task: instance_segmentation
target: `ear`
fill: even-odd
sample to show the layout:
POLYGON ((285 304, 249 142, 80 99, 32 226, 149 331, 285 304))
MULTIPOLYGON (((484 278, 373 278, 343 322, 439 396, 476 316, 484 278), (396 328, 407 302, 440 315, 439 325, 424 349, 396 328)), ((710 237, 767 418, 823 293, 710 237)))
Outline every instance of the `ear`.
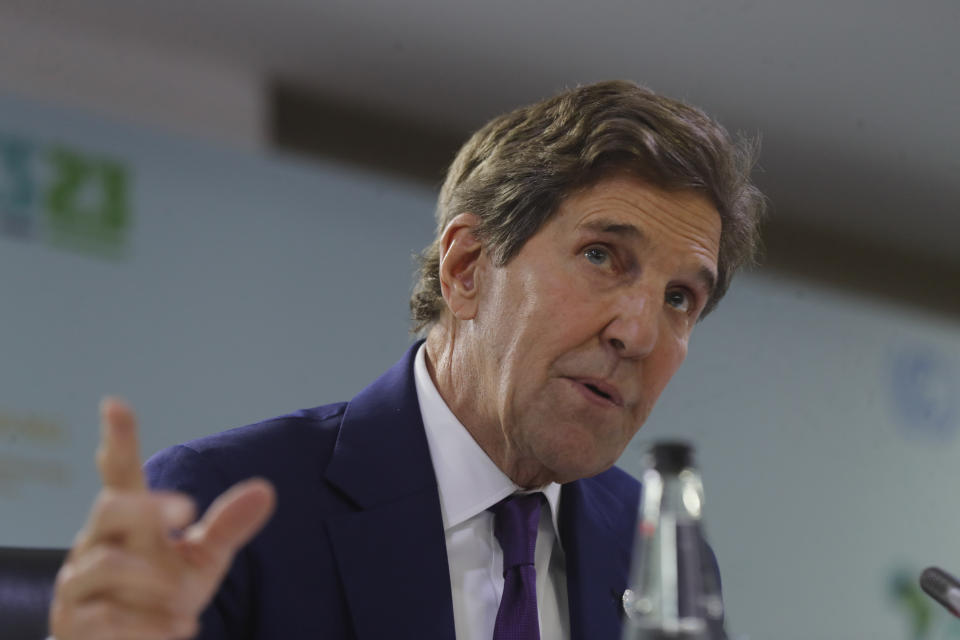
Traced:
POLYGON ((480 222, 479 217, 471 213, 463 213, 456 216, 445 228, 441 237, 439 274, 442 294, 454 317, 463 320, 471 319, 476 315, 477 307, 479 279, 479 266, 483 256, 482 243, 476 238, 476 230, 480 222))

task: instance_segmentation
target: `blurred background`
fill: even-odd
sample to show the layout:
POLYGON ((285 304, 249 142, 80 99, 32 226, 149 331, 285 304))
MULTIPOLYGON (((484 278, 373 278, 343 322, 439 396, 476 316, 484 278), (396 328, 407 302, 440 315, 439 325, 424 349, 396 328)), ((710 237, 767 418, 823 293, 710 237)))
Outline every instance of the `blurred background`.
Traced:
POLYGON ((638 474, 642 450, 656 437, 683 436, 696 442, 707 488, 707 527, 720 561, 732 638, 960 638, 960 629, 917 592, 916 576, 929 563, 960 572, 960 516, 954 503, 960 455, 960 125, 960 4, 946 0, 915 3, 811 0, 512 2, 237 0, 0 1, 0 545, 67 546, 98 487, 92 463, 99 396, 124 394, 142 414, 144 454, 186 439, 304 407, 349 398, 398 358, 410 341, 407 307, 416 253, 431 240, 434 198, 447 164, 468 133, 496 114, 578 84, 623 77, 702 107, 734 131, 763 138, 757 180, 772 200, 763 265, 739 277, 721 307, 697 329, 687 362, 620 464, 638 474))

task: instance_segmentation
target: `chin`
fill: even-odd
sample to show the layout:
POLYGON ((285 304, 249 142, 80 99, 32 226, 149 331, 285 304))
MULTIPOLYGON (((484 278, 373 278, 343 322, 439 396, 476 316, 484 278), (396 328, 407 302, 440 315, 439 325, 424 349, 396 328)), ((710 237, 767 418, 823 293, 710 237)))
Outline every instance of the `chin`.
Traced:
POLYGON ((611 461, 601 464, 579 465, 567 466, 556 471, 554 481, 560 484, 566 483, 595 476, 607 470, 612 467, 615 461, 611 461))
POLYGON ((626 420, 622 414, 613 415, 608 412, 597 412, 594 407, 571 401, 569 395, 551 398, 548 406, 538 403, 543 410, 529 412, 523 416, 526 420, 517 425, 517 432, 525 435, 527 453, 549 471, 553 481, 561 483, 594 476, 612 467, 636 431, 625 424, 626 420))
POLYGON ((553 451, 547 466, 553 473, 556 482, 563 483, 594 476, 607 470, 613 466, 619 456, 619 450, 614 456, 609 447, 599 447, 596 442, 573 442, 564 447, 553 451))

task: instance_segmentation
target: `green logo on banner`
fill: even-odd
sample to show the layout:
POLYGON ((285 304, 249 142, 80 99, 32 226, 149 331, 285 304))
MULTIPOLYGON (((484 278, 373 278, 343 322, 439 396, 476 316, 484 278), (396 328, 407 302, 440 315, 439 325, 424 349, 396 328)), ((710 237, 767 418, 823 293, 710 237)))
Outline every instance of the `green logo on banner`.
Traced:
POLYGON ((120 162, 62 146, 43 148, 24 139, 0 136, 0 229, 7 235, 30 240, 39 240, 55 246, 111 258, 123 257, 127 245, 132 221, 129 187, 130 181, 128 168, 120 162))
POLYGON ((35 190, 31 161, 34 154, 34 146, 25 140, 0 137, 0 212, 3 232, 17 236, 30 235, 34 213, 35 190))

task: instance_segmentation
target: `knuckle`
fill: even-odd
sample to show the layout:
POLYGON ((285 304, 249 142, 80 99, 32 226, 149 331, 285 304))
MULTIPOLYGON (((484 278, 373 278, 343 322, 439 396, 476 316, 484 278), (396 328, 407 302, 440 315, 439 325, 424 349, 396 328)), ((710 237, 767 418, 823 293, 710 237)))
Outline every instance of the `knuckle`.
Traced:
POLYGON ((88 531, 85 527, 76 532, 73 538, 71 550, 68 557, 73 557, 78 551, 78 550, 86 545, 89 539, 89 535, 88 531))
POLYGON ((161 505, 152 500, 150 494, 141 494, 111 490, 103 490, 97 499, 91 513, 88 537, 93 538, 102 536, 107 529, 116 532, 139 530, 155 526, 159 522, 161 505))
POLYGON ((52 602, 49 610, 48 623, 52 632, 56 634, 59 629, 63 629, 69 626, 71 615, 74 610, 71 605, 63 601, 60 597, 55 597, 52 602))
POLYGON ((124 551, 119 548, 112 545, 99 545, 91 551, 90 564, 91 568, 96 571, 111 575, 124 569, 127 563, 127 557, 124 551))
POLYGON ((91 515, 94 522, 102 520, 104 516, 116 510, 120 501, 120 497, 117 492, 109 489, 103 489, 98 494, 91 510, 91 515))
POLYGON ((118 629, 126 627, 129 623, 132 616, 130 612, 120 606, 111 602, 100 602, 95 605, 97 609, 93 618, 98 627, 105 629, 118 629))
POLYGON ((113 604, 104 600, 97 600, 87 604, 85 615, 87 625, 91 627, 98 627, 106 629, 112 624, 116 624, 119 618, 118 612, 113 604))
POLYGON ((51 629, 54 637, 96 638, 98 640, 118 640, 127 634, 130 618, 130 614, 112 602, 100 599, 86 603, 72 615, 68 621, 58 629, 51 629), (63 630, 69 628, 70 634, 63 630))
POLYGON ((59 570, 56 575, 54 583, 54 588, 55 594, 60 594, 65 591, 68 591, 70 586, 75 579, 76 573, 75 563, 71 562, 66 562, 59 570))
POLYGON ((82 579, 81 571, 83 558, 75 558, 61 566, 56 575, 54 581, 54 589, 53 594, 55 601, 64 602, 69 602, 75 599, 76 594, 81 587, 82 579))

